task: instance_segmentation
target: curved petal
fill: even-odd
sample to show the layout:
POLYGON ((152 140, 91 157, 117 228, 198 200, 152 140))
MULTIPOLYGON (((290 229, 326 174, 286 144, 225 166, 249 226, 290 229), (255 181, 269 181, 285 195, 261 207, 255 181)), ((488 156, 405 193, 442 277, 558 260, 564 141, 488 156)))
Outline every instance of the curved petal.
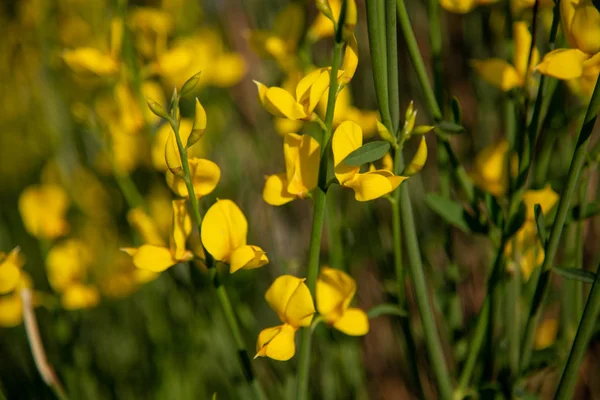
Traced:
POLYGON ((322 267, 316 285, 316 294, 317 308, 320 314, 324 316, 327 321, 331 323, 337 321, 345 312, 356 291, 356 282, 347 274, 340 270, 327 267, 322 267))
POLYGON ((552 209, 559 199, 559 195, 553 190, 549 183, 543 189, 535 190, 528 190, 524 193, 522 198, 527 210, 527 220, 535 220, 535 215, 534 208, 535 204, 540 204, 544 215, 548 215, 548 212, 552 209))
POLYGON ((411 176, 419 172, 423 167, 427 159, 428 151, 426 143, 425 136, 422 136, 417 150, 413 158, 408 165, 404 171, 404 175, 411 176))
POLYGON ((532 35, 529 31, 527 22, 521 21, 513 23, 513 34, 515 46, 513 59, 513 63, 518 74, 523 78, 526 76, 528 64, 529 64, 531 68, 539 62, 539 51, 534 47, 531 59, 529 62, 529 53, 531 46, 532 35))
MULTIPOLYGON (((220 180, 221 171, 217 164, 209 160, 197 158, 194 157, 189 159, 190 172, 195 194, 197 198, 210 194, 216 187, 220 180)), ((174 174, 170 171, 167 171, 166 176, 166 180, 169 187, 178 195, 184 197, 189 197, 188 191, 184 179, 174 174)))
POLYGON ((505 60, 493 58, 494 59, 480 60, 473 60, 472 65, 476 72, 487 82, 505 92, 523 85, 523 79, 512 65, 505 61, 505 60))
POLYGON ((540 73, 559 79, 565 80, 574 79, 582 76, 584 63, 589 57, 588 55, 577 49, 557 49, 546 54, 539 65, 535 68, 540 71, 540 73))
POLYGON ((22 304, 20 296, 18 292, 14 292, 13 294, 6 296, 0 297, 0 326, 5 327, 12 327, 16 326, 20 324, 22 320, 22 304))
MULTIPOLYGON (((164 247, 151 245, 144 245, 136 249, 134 248, 123 248, 121 250, 132 256, 134 265, 138 268, 155 272, 162 272, 178 262, 174 257, 169 249, 164 247)), ((191 253, 186 258, 191 260, 191 253)))
POLYGON ((19 254, 21 248, 17 247, 2 259, 3 254, 0 252, 0 294, 5 294, 14 290, 20 282, 21 276, 22 259, 19 254))
POLYGON ((277 313, 282 321, 295 327, 306 326, 310 325, 315 310, 312 298, 310 292, 303 279, 298 278, 290 275, 284 275, 277 278, 266 292, 265 298, 270 307, 277 313))
POLYGON ((296 197, 287 191, 288 183, 284 172, 279 174, 272 175, 267 178, 263 191, 263 198, 265 202, 271 205, 275 206, 279 206, 287 203, 295 199, 296 197))
POLYGON ((294 133, 287 133, 284 138, 284 156, 286 164, 287 190, 292 195, 303 198, 312 190, 317 186, 320 156, 320 148, 319 144, 315 139, 308 135, 298 135, 294 133))
POLYGON ((246 245, 248 225, 245 216, 236 204, 230 200, 218 200, 208 210, 202 222, 201 233, 202 242, 206 250, 217 260, 229 263, 232 252, 236 249, 242 246, 246 245))
POLYGON ((391 192, 405 180, 409 178, 406 177, 393 175, 392 173, 386 170, 376 170, 357 175, 353 180, 346 183, 345 186, 352 188, 355 192, 355 199, 358 201, 369 201, 380 197, 391 192))
POLYGON ((278 87, 271 87, 264 93, 264 105, 268 112, 278 117, 282 117, 293 120, 304 119, 308 117, 303 108, 294 98, 290 93, 283 89, 278 87))
POLYGON ((173 217, 173 221, 170 239, 170 245, 171 251, 175 258, 179 260, 184 258, 188 252, 186 249, 186 241, 192 230, 192 222, 187 207, 186 199, 172 200, 173 217))
POLYGON ((361 336, 367 334, 369 330, 369 323, 368 318, 366 314, 363 310, 356 308, 348 308, 345 312, 340 319, 339 319, 334 323, 333 327, 348 335, 355 336, 361 336))
POLYGON ((295 353, 295 335, 296 329, 288 324, 283 324, 283 325, 262 330, 259 334, 257 342, 257 353, 254 357, 267 357, 281 361, 286 361, 293 357, 295 353))
POLYGON ((359 166, 353 167, 347 166, 342 162, 348 155, 362 146, 363 138, 363 134, 359 125, 352 121, 346 121, 341 123, 335 131, 332 138, 332 148, 334 159, 334 173, 341 185, 350 180, 359 172, 360 168, 359 166))
POLYGON ((252 245, 244 245, 234 250, 230 257, 230 273, 234 273, 240 269, 251 269, 258 268, 268 263, 268 259, 265 252, 260 247, 252 245))
POLYGON ((354 75, 357 68, 358 62, 358 46, 356 38, 354 34, 352 34, 348 41, 347 45, 345 49, 344 56, 340 69, 345 72, 340 76, 342 77, 338 77, 338 81, 340 85, 344 85, 350 82, 354 75))

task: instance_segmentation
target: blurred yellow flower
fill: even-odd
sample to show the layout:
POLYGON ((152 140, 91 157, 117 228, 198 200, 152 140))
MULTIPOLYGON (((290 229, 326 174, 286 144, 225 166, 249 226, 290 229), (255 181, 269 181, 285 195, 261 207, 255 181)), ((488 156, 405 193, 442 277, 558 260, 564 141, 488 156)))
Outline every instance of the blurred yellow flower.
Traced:
POLYGON ((297 53, 298 45, 302 37, 304 26, 304 7, 297 3, 288 3, 276 16, 272 30, 254 30, 249 33, 249 42, 253 49, 262 57, 269 56, 276 60, 277 62, 284 71, 295 71, 298 67, 298 58, 297 53))
POLYGON ((20 281, 21 277, 21 270, 24 264, 24 260, 20 253, 20 247, 15 247, 12 251, 7 254, 0 252, 0 295, 10 293, 16 288, 20 281))
POLYGON ((138 248, 124 248, 120 249, 132 257, 134 265, 138 268, 154 272, 161 272, 178 263, 188 261, 193 258, 193 253, 185 248, 186 241, 190 234, 192 229, 190 216, 186 204, 186 199, 172 200, 173 219, 170 234, 170 246, 150 244, 145 244, 138 248))
POLYGON ((175 24, 172 17, 164 10, 148 7, 134 7, 128 14, 128 23, 132 31, 135 42, 135 46, 139 53, 145 58, 150 59, 161 53, 166 49, 168 36, 173 30, 175 24))
POLYGON ((37 238, 44 239, 54 239, 67 233, 69 229, 69 225, 65 218, 65 215, 69 206, 69 198, 64 189, 60 186, 52 184, 47 184, 43 185, 31 185, 24 189, 19 198, 19 209, 25 228, 29 233, 37 238))
POLYGON ((61 299, 61 303, 64 308, 68 310, 74 310, 94 307, 100 302, 100 296, 98 290, 94 286, 82 284, 78 282, 67 287, 62 294, 61 299))
POLYGON ((230 273, 234 273, 240 269, 252 269, 260 267, 268 263, 268 259, 266 254, 260 247, 247 244, 248 223, 244 215, 237 205, 232 200, 217 200, 217 202, 210 207, 203 219, 201 229, 201 235, 202 243, 207 251, 215 260, 230 264, 230 273))
POLYGON ((363 310, 356 308, 351 308, 350 304, 356 292, 356 281, 343 271, 327 267, 322 267, 317 281, 316 292, 317 310, 324 318, 326 322, 330 325, 346 334, 355 336, 364 335, 369 332, 369 323, 367 315, 363 310))
POLYGON ((142 238, 145 243, 155 245, 161 246, 165 244, 163 239, 159 232, 159 230, 152 218, 141 208, 136 208, 130 210, 127 214, 127 219, 129 223, 142 238))
POLYGON ((282 205, 297 198, 305 198, 317 186, 320 156, 320 147, 317 141, 309 135, 299 135, 292 133, 287 133, 284 138, 284 144, 283 148, 286 167, 286 172, 268 176, 263 191, 263 198, 268 204, 277 206, 282 205))
POLYGON ((114 77, 119 71, 119 65, 117 61, 113 59, 111 55, 95 48, 89 47, 80 47, 78 48, 65 50, 62 55, 65 64, 79 77, 84 79, 98 77, 114 77))
POLYGON ((290 359, 295 353, 295 345, 294 340, 295 332, 301 327, 310 327, 315 310, 312 297, 308 288, 302 279, 289 275, 285 275, 277 278, 266 292, 265 298, 270 307, 276 312, 283 323, 282 325, 265 329, 259 333, 257 344, 257 353, 255 357, 268 357, 276 360, 285 361, 290 359))
POLYGON ((364 173, 360 173, 360 166, 347 166, 343 161, 348 155, 362 146, 363 142, 363 135, 360 126, 354 122, 347 121, 340 124, 334 133, 332 140, 332 147, 334 159, 334 173, 340 185, 353 189, 355 193, 355 199, 359 201, 368 201, 378 198, 395 190, 407 177, 394 175, 391 171, 383 169, 369 171, 364 173))
POLYGON ((19 325, 22 320, 22 303, 20 293, 22 288, 32 288, 32 282, 30 277, 26 272, 21 272, 19 281, 12 291, 4 295, 0 295, 0 327, 13 327, 19 325))
POLYGON ((507 140, 502 140, 497 143, 491 145, 484 148, 476 155, 474 168, 470 175, 476 185, 485 191, 490 193, 495 196, 501 196, 506 192, 508 183, 508 156, 509 144, 507 140))
POLYGON ((82 281, 86 277, 89 266, 92 262, 93 256, 90 248, 80 240, 76 239, 67 239, 53 246, 48 253, 46 260, 46 266, 48 279, 50 284, 55 291, 60 292, 64 290, 72 284, 82 281))
POLYGON ((559 321, 555 318, 547 318, 542 321, 537 328, 535 336, 534 348, 537 350, 541 350, 550 347, 556 340, 559 327, 559 321))
POLYGON ((570 46, 583 52, 591 55, 600 52, 600 13, 592 0, 560 0, 560 14, 563 31, 570 46))
MULTIPOLYGON (((504 60, 498 58, 494 58, 485 60, 473 60, 472 65, 476 72, 487 82, 505 92, 517 87, 524 87, 528 71, 529 52, 532 38, 526 22, 521 21, 513 24, 514 48, 513 61, 512 65, 504 60)), ((537 63, 539 59, 539 54, 536 48, 534 48, 530 65, 530 72, 537 63)))
POLYGON ((494 3, 498 0, 440 0, 440 4, 443 8, 449 12, 460 14, 465 14, 471 11, 475 8, 480 5, 485 5, 494 3))

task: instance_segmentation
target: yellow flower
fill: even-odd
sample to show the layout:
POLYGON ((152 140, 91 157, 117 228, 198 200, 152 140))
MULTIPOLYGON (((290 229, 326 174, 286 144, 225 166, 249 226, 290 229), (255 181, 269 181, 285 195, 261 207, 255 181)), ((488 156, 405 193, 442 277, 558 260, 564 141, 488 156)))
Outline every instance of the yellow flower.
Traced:
POLYGON ((163 10, 146 7, 136 7, 128 12, 128 22, 134 35, 135 44, 138 51, 141 55, 147 58, 151 58, 160 53, 166 48, 167 38, 174 28, 174 22, 171 16, 163 10))
POLYGON ((594 4, 592 0, 560 0, 560 10, 562 27, 570 47, 578 49, 587 54, 594 54, 600 52, 600 13, 594 4))
POLYGON ((257 246, 247 244, 247 238, 248 224, 244 215, 237 205, 232 200, 216 200, 218 201, 209 208, 202 222, 201 233, 201 239, 206 251, 211 254, 214 259, 226 263, 230 264, 230 273, 234 273, 240 269, 252 269, 260 267, 268 263, 268 259, 265 252, 261 248, 257 246))
POLYGON ((32 282, 30 277, 27 273, 22 272, 17 285, 11 293, 0 296, 0 327, 13 327, 19 325, 22 320, 22 303, 20 293, 22 288, 32 288, 32 282))
POLYGON ((479 5, 484 5, 493 3, 498 0, 440 0, 440 3, 443 8, 449 12, 461 14, 465 14, 471 11, 479 5))
POLYGON ((287 133, 284 138, 284 155, 286 166, 286 172, 269 176, 266 181, 263 193, 263 198, 269 205, 281 205, 291 201, 297 198, 304 198, 317 186, 320 156, 320 147, 317 141, 309 135, 299 135, 292 133, 287 133))
POLYGON ((94 307, 99 303, 100 297, 98 290, 93 286, 80 283, 74 283, 66 288, 62 294, 61 299, 61 303, 64 308, 68 310, 74 310, 94 307))
POLYGON ((475 159, 475 164, 471 176, 475 184, 485 191, 489 192, 495 196, 502 196, 506 191, 508 183, 508 175, 507 160, 509 147, 509 143, 504 139, 499 142, 486 147, 478 153, 475 159))
MULTIPOLYGON (((484 60, 473 60, 472 65, 478 74, 487 82, 505 92, 517 87, 523 87, 525 83, 529 58, 529 52, 532 38, 526 22, 521 21, 513 24, 513 33, 515 45, 512 65, 501 59, 495 58, 484 60)), ((531 66, 536 65, 540 57, 536 48, 532 54, 531 66)))
POLYGON ((270 307, 276 312, 283 323, 282 325, 265 329, 258 336, 256 357, 268 357, 276 360, 285 361, 290 359, 295 353, 295 345, 294 340, 295 332, 301 327, 310 327, 315 310, 312 297, 308 288, 302 279, 289 275, 284 275, 276 279, 265 294, 265 298, 270 307))
MULTIPOLYGON (((326 16, 321 12, 319 13, 311 25, 309 29, 307 34, 308 38, 312 41, 317 41, 324 38, 333 36, 334 32, 334 23, 326 16)), ((334 18, 336 22, 338 20, 341 9, 342 0, 327 0, 334 18)))
POLYGON ((317 283, 316 290, 317 309, 324 318, 327 323, 337 329, 349 335, 357 336, 366 334, 369 330, 369 324, 367 315, 363 310, 349 307, 350 303, 356 292, 356 282, 347 274, 340 270, 327 267, 322 267, 317 283))
POLYGON ((93 259, 91 249, 78 239, 69 239, 57 244, 52 247, 49 252, 46 261, 46 266, 49 282, 54 290, 60 292, 64 290, 72 284, 81 281, 86 277, 88 268, 93 259))
POLYGON ((67 233, 69 226, 65 219, 65 215, 69 205, 69 199, 67 194, 63 188, 57 185, 51 184, 44 185, 33 185, 26 188, 21 194, 19 198, 19 209, 25 228, 29 233, 37 238, 54 239, 67 233))
MULTIPOLYGON (((164 123, 157 130, 152 146, 152 165, 159 171, 166 171, 168 168, 166 160, 166 151, 173 153, 168 157, 180 157, 176 143, 169 143, 171 147, 167 148, 167 145, 171 136, 174 135, 171 125, 168 123, 164 123)), ((193 120, 184 117, 180 122, 179 130, 182 142, 185 146, 193 130, 193 120)), ((188 148, 188 157, 201 157, 207 153, 201 141, 188 148)), ((174 137, 170 140, 174 141, 174 137)))
POLYGON ((81 47, 64 51, 62 57, 67 66, 76 74, 83 78, 94 77, 111 77, 116 75, 119 70, 119 64, 112 58, 110 54, 105 53, 98 49, 90 47, 81 47))
POLYGON ((194 36, 176 40, 172 48, 159 55, 156 61, 151 67, 152 71, 158 73, 165 82, 165 87, 181 87, 188 77, 192 76, 202 70, 196 90, 208 85, 213 85, 219 87, 229 87, 238 83, 246 73, 246 64, 242 56, 236 53, 226 51, 222 40, 216 30, 204 29, 194 36))
POLYGON ((354 189, 356 201, 368 201, 378 198, 395 190, 407 177, 394 175, 391 171, 383 169, 369 171, 364 173, 360 173, 360 166, 348 166, 342 162, 351 153, 361 147, 363 143, 363 135, 360 126, 353 121, 347 121, 340 124, 334 133, 332 140, 332 147, 334 159, 334 173, 340 184, 340 185, 354 189))
POLYGON ((526 207, 527 213, 525 218, 529 221, 535 221, 535 215, 534 208, 536 204, 540 204, 543 214, 546 216, 559 200, 559 196, 551 187, 548 183, 543 189, 535 190, 528 190, 523 194, 522 199, 526 207))
POLYGON ((180 262, 190 261, 193 257, 193 253, 185 248, 185 243, 191 232, 192 227, 190 218, 186 204, 186 200, 172 200, 173 220, 170 235, 170 246, 145 244, 138 248, 124 248, 120 249, 132 257, 134 265, 138 268, 154 272, 161 272, 180 262))
MULTIPOLYGON (((188 159, 190 169, 191 179, 195 194, 197 198, 210 194, 215 189, 219 182, 221 174, 220 167, 210 160, 193 157, 188 159)), ((176 194, 183 197, 189 197, 188 189, 183 178, 174 174, 169 169, 166 173, 166 180, 168 185, 173 191, 176 194)))
POLYGON ((276 16, 272 30, 259 30, 251 31, 249 37, 249 41, 253 49, 262 57, 269 56, 276 60, 283 70, 290 71, 297 69, 298 63, 297 50, 304 28, 304 9, 299 3, 288 3, 276 16))
POLYGON ((24 264, 24 260, 20 253, 20 248, 16 247, 11 252, 7 254, 0 252, 0 295, 9 293, 15 289, 21 280, 21 270, 24 264))

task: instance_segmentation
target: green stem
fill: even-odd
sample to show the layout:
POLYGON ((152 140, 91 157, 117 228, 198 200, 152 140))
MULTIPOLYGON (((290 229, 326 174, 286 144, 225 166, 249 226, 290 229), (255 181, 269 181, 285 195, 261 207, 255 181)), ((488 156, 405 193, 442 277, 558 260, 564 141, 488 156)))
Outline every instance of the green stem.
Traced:
POLYGON ((596 278, 589 293, 585 308, 568 358, 559 384, 555 398, 559 400, 572 398, 573 392, 577 379, 580 365, 592 335, 600 310, 600 264, 596 272, 596 278))
POLYGON ((392 134, 396 136, 398 132, 400 119, 399 84, 398 79, 397 29, 396 0, 386 0, 385 7, 385 15, 387 59, 387 75, 389 108, 390 112, 392 134))
MULTIPOLYGON (((321 241, 326 205, 326 193, 325 188, 327 180, 327 169, 330 152, 334 112, 338 87, 337 74, 341 63, 344 46, 343 42, 336 42, 334 48, 327 107, 325 119, 325 129, 321 146, 321 158, 319 170, 319 185, 313 193, 314 207, 310 242, 309 246, 307 280, 307 286, 315 299, 316 285, 319 269, 321 241)), ((312 329, 303 329, 301 335, 299 362, 297 377, 296 400, 304 400, 308 398, 312 335, 312 329)))
POLYGON ((366 2, 367 12, 367 19, 369 43, 372 62, 372 67, 377 99, 381 115, 382 121, 389 130, 392 125, 388 97, 387 56, 385 40, 385 31, 380 23, 380 16, 384 11, 384 0, 370 0, 366 2))
MULTIPOLYGON (((425 98, 429 111, 436 122, 442 121, 443 117, 441 109, 437 101, 426 71, 425 65, 419 50, 418 46, 405 5, 404 0, 397 0, 398 21, 402 32, 406 42, 407 48, 421 87, 424 92, 425 98)), ((474 200, 474 191, 473 186, 466 172, 459 162, 451 147, 449 142, 438 136, 438 140, 442 141, 449 158, 453 171, 458 182, 470 203, 474 200)))
POLYGON ((332 267, 340 270, 347 271, 348 269, 344 261, 343 246, 341 232, 342 228, 340 210, 337 205, 339 201, 338 191, 336 189, 332 194, 329 190, 328 198, 326 201, 326 217, 327 237, 329 245, 329 262, 332 267))
POLYGON ((563 227, 568 213, 571 200, 581 171, 585 162, 587 148, 600 106, 600 78, 597 82, 585 116, 584 122, 579 132, 577 142, 568 173, 566 184, 561 194, 556 215, 545 251, 545 257, 541 269, 541 274, 531 306, 526 325, 523 341, 520 370, 525 370, 528 366, 531 356, 533 341, 539 318, 541 313, 543 302, 548 292, 551 270, 558 248, 563 227))
MULTIPOLYGON (((207 265, 211 270, 211 280, 216 291, 218 300, 226 318, 227 325, 236 345, 238 353, 238 359, 247 384, 252 388, 255 398, 259 400, 267 399, 260 382, 255 377, 248 353, 228 294, 224 286, 222 286, 218 278, 217 268, 212 259, 205 250, 207 257, 207 265)), ((169 120, 175 136, 181 160, 184 175, 183 178, 185 182, 192 211, 192 216, 199 232, 201 231, 202 219, 200 212, 199 205, 192 182, 187 150, 183 144, 179 131, 178 109, 179 105, 179 96, 176 96, 173 106, 171 118, 169 120)))

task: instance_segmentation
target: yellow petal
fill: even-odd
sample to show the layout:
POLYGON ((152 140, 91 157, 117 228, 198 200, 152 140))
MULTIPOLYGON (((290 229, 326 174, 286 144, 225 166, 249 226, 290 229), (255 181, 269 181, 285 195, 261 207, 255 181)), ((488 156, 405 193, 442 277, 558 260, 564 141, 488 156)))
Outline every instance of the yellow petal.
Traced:
POLYGON ((300 80, 296 88, 296 100, 304 107, 304 111, 307 116, 310 116, 318 104, 324 94, 328 90, 330 83, 330 71, 326 68, 320 68, 313 71, 300 80))
POLYGON ((260 247, 252 245, 244 245, 234 250, 231 255, 230 260, 230 273, 233 273, 240 269, 253 269, 258 268, 268 263, 268 259, 265 252, 260 247))
POLYGON ((559 196, 552 188, 549 183, 543 189, 535 190, 527 190, 523 195, 523 201, 525 204, 527 211, 527 220, 535 220, 535 214, 534 210, 535 204, 540 204, 544 215, 548 215, 549 212, 554 206, 558 202, 559 196))
POLYGON ((173 222, 170 240, 170 249, 176 260, 184 259, 188 253, 186 249, 186 241, 192 230, 192 222, 188 210, 186 200, 182 199, 180 200, 172 200, 173 218, 173 222))
POLYGON ((476 185, 495 196, 500 196, 504 194, 507 188, 508 180, 508 170, 507 161, 509 144, 505 139, 499 142, 486 147, 479 152, 476 156, 474 170, 471 175, 476 185))
POLYGON ((84 244, 81 240, 73 239, 69 239, 54 245, 48 253, 46 260, 46 266, 49 283, 55 291, 61 291, 74 282, 81 280, 86 276, 89 267, 93 260, 93 256, 89 247, 84 244))
POLYGON ((141 208, 136 208, 131 210, 127 214, 127 219, 129 223, 143 239, 144 243, 153 245, 164 246, 165 242, 159 233, 158 228, 150 216, 141 208))
MULTIPOLYGON (((273 115, 278 117, 282 117, 293 120, 304 119, 308 117, 303 108, 294 98, 290 93, 283 89, 278 87, 271 87, 265 91, 263 104, 265 109, 273 115)), ((260 87, 259 89, 259 96, 260 94, 260 87)))
POLYGON ((358 62, 358 46, 356 38, 353 33, 347 44, 345 49, 344 56, 340 69, 344 71, 344 72, 340 78, 338 78, 338 82, 342 85, 348 84, 353 77, 357 68, 358 62))
POLYGON ((218 87, 230 87, 240 82, 246 73, 247 68, 245 60, 241 55, 234 53, 226 53, 218 57, 213 67, 212 75, 210 75, 212 84, 218 87))
POLYGON ((98 290, 95 287, 78 283, 68 286, 63 293, 61 297, 61 303, 64 308, 68 310, 73 310, 94 307, 99 303, 100 298, 98 290))
MULTIPOLYGON (((513 59, 515 68, 518 73, 523 79, 526 75, 532 38, 528 28, 528 24, 522 20, 513 24, 513 33, 515 45, 514 55, 513 59)), ((529 66, 530 65, 532 69, 539 61, 539 53, 536 47, 534 48, 529 66)))
POLYGON ((84 76, 94 75, 99 76, 110 76, 116 74, 118 71, 118 64, 107 54, 97 49, 90 47, 81 47, 70 50, 66 50, 63 52, 62 57, 65 62, 74 73, 83 75, 84 76))
MULTIPOLYGON (((155 272, 161 272, 178 263, 178 261, 168 248, 159 246, 149 245, 144 245, 136 249, 134 248, 125 248, 121 249, 131 256, 132 256, 134 265, 138 268, 155 272)), ((187 261, 192 258, 191 252, 184 257, 187 261)))
POLYGON ((335 322, 333 327, 348 335, 355 336, 361 336, 367 334, 369 330, 369 323, 368 318, 366 314, 363 310, 356 308, 348 308, 342 316, 342 317, 335 322))
POLYGON ((22 304, 19 292, 14 292, 13 294, 6 296, 0 297, 0 327, 12 327, 16 326, 20 324, 22 320, 22 304))
POLYGON ((591 55, 600 52, 600 12, 597 10, 592 1, 588 0, 560 0, 561 14, 561 21, 567 40, 571 46, 591 55))
POLYGON ((195 104, 195 108, 194 121, 193 128, 187 140, 183 142, 186 147, 190 147, 200 140, 206 129, 207 125, 207 117, 206 112, 200 101, 196 97, 195 104))
POLYGON ((248 226, 247 221, 244 215, 237 205, 232 200, 218 200, 208 210, 202 222, 201 233, 202 242, 206 250, 218 261, 229 262, 232 252, 246 244, 248 226))
POLYGON ((353 167, 345 165, 343 161, 348 155, 362 146, 363 136, 361 128, 357 123, 351 121, 347 121, 340 124, 333 134, 332 143, 332 148, 334 159, 334 173, 341 185, 350 180, 359 172, 360 168, 359 166, 353 167))
MULTIPOLYGON (((192 183, 196 197, 199 198, 211 193, 215 189, 219 182, 221 173, 219 166, 210 160, 193 157, 188 160, 189 164, 192 183)), ((169 187, 178 195, 184 197, 189 197, 187 188, 184 179, 175 175, 170 171, 166 171, 166 180, 169 187)))
MULTIPOLYGON (((179 158, 179 152, 174 137, 170 138, 173 134, 173 131, 169 123, 163 123, 158 129, 155 136, 152 147, 152 164, 158 171, 165 171, 168 169, 166 160, 167 156, 176 165, 181 165, 179 158), (167 151, 169 151, 170 155, 167 155, 167 151), (170 147, 166 147, 168 143, 170 147), (173 140, 172 143, 168 141, 173 140)), ((182 139, 182 143, 186 144, 193 127, 193 123, 191 119, 185 118, 180 120, 180 126, 179 130, 182 139)), ((200 156, 205 152, 202 148, 200 144, 195 145, 188 152, 188 156, 200 156)))
POLYGON ((322 267, 316 285, 316 294, 317 308, 320 314, 322 314, 329 323, 333 323, 342 317, 349 305, 356 291, 356 282, 351 276, 340 270, 327 267, 322 267))
POLYGON ((550 347, 555 341, 557 336, 559 325, 558 321, 554 318, 549 318, 542 321, 536 329, 534 349, 539 350, 550 347))
POLYGON ((505 92, 523 85, 523 79, 514 67, 504 60, 495 58, 484 60, 473 60, 471 64, 478 74, 487 82, 505 92))
POLYGON ((416 152, 413 158, 409 164, 404 171, 404 175, 411 176, 419 172, 423 167, 427 159, 428 153, 425 137, 426 136, 422 136, 420 143, 416 152))
POLYGON ((303 279, 298 278, 290 275, 284 275, 277 278, 266 292, 265 298, 270 307, 277 312, 282 322, 292 325, 293 327, 310 326, 315 309, 310 292, 303 279))
POLYGON ((282 205, 287 203, 295 199, 296 197, 288 192, 287 189, 288 183, 284 172, 279 174, 272 175, 267 178, 263 191, 263 198, 265 202, 271 205, 276 206, 282 205))
POLYGON ((19 246, 11 251, 8 255, 4 256, 4 254, 0 252, 0 294, 5 294, 14 290, 20 282, 21 276, 21 270, 23 263, 22 257, 19 254, 20 250, 19 246))
POLYGON ((278 134, 285 136, 285 134, 298 132, 302 127, 302 122, 297 120, 290 120, 283 118, 275 118, 274 120, 275 128, 278 134))
POLYGON ((287 191, 291 194, 298 197, 303 198, 312 190, 317 186, 320 156, 320 147, 317 141, 309 135, 299 135, 292 133, 288 133, 284 138, 284 156, 286 164, 287 191))
POLYGON ((389 152, 384 155, 384 156, 381 161, 382 168, 381 169, 393 172, 394 166, 394 161, 390 153, 389 152))
POLYGON ((378 198, 395 190, 404 180, 408 179, 408 177, 392 175, 394 174, 389 171, 385 170, 376 170, 357 175, 354 179, 345 183, 344 186, 352 188, 355 192, 355 199, 358 201, 369 201, 378 198))
POLYGON ((540 73, 559 79, 565 80, 577 78, 582 76, 584 63, 589 57, 588 55, 576 49, 557 49, 546 54, 539 65, 535 68, 540 71, 540 73))
POLYGON ((296 330, 297 329, 287 324, 283 324, 283 325, 262 330, 259 334, 257 342, 257 353, 254 357, 267 357, 281 361, 286 361, 293 357, 295 353, 295 343, 294 338, 296 330))
POLYGON ((52 239, 63 235, 68 232, 69 227, 65 217, 69 204, 69 198, 66 192, 62 187, 52 184, 36 185, 28 186, 21 194, 19 198, 19 211, 26 229, 30 234, 38 238, 43 238, 52 239))

